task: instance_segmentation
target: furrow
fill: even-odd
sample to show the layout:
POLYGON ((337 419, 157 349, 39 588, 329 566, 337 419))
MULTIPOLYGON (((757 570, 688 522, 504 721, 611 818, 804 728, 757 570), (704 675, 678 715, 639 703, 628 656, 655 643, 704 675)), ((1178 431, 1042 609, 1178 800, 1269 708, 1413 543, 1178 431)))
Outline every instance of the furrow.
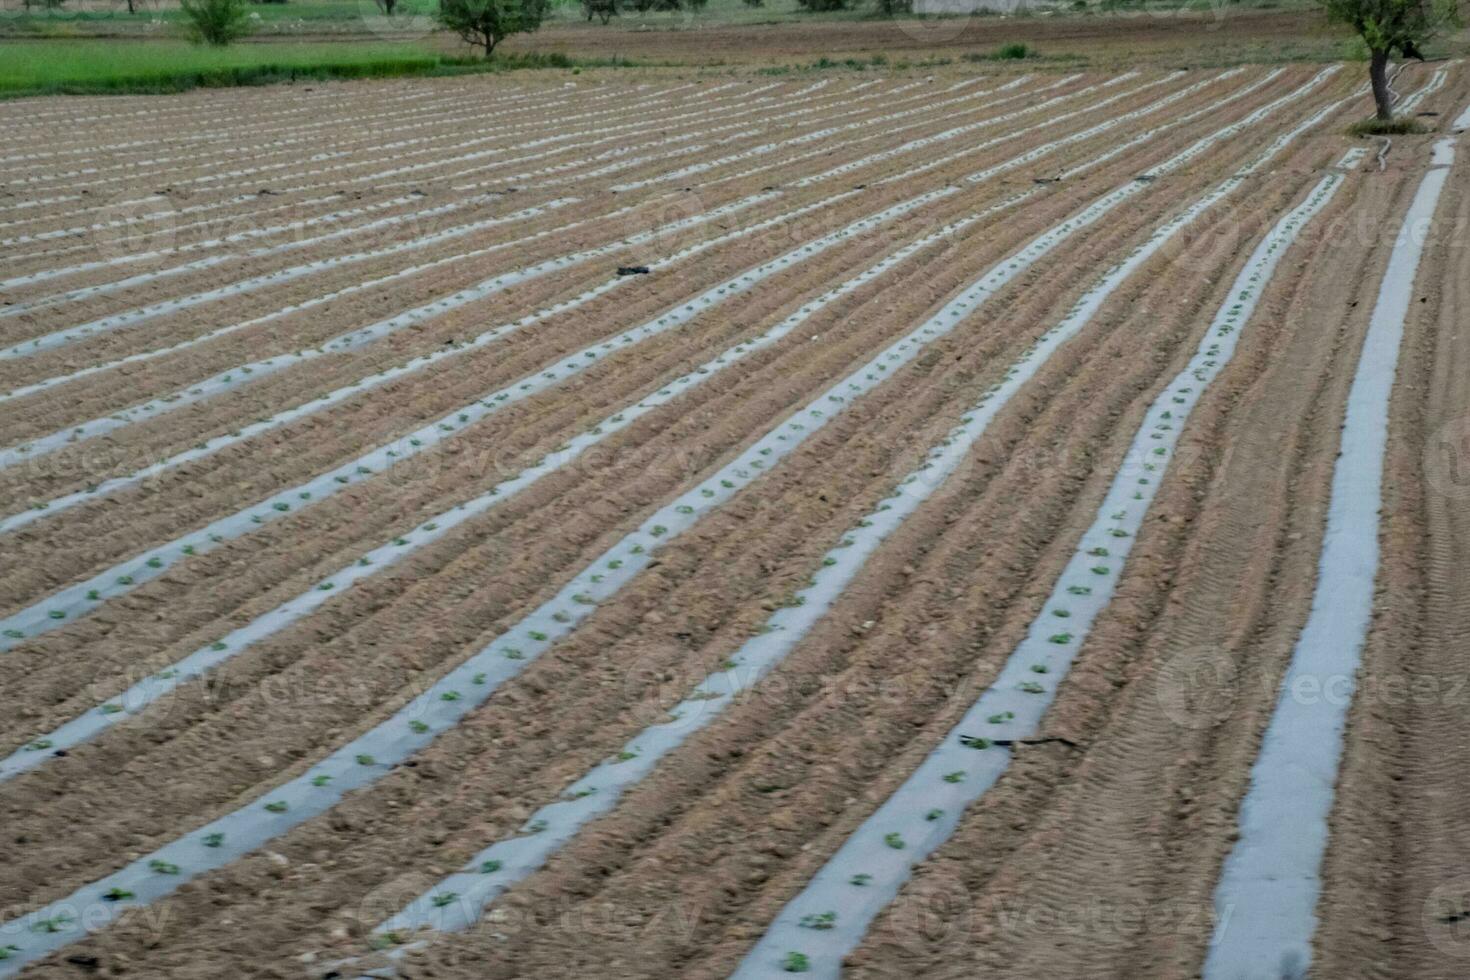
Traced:
MULTIPOLYGON (((330 808, 347 792, 373 784, 385 774, 384 766, 416 754, 482 704, 492 691, 584 621, 599 602, 607 600, 648 565, 656 553, 768 471, 893 371, 914 360, 931 342, 949 333, 980 304, 1062 243, 1149 187, 1150 181, 1133 181, 1107 194, 1048 231, 953 297, 933 316, 756 441, 733 461, 656 511, 634 531, 571 579, 557 594, 423 692, 392 717, 328 755, 306 775, 286 783, 260 799, 25 918, 26 923, 51 922, 55 931, 33 931, 23 936, 12 960, 0 965, 1 976, 66 945, 105 923, 92 920, 86 927, 63 917, 67 909, 98 908, 109 889, 124 888, 134 895, 115 904, 119 910, 153 902, 204 871, 218 868, 330 808), (504 655, 507 643, 518 652, 517 658, 504 655), (179 873, 158 874, 160 863, 179 873)), ((1152 170, 1153 175, 1175 170, 1281 107, 1305 96, 1336 70, 1329 67, 1297 89, 1201 139, 1152 170)))
MULTIPOLYGON (((168 469, 196 459, 329 406, 362 391, 468 351, 475 350, 504 333, 504 328, 497 328, 462 344, 458 343, 420 357, 368 379, 362 379, 297 408, 271 416, 231 434, 210 438, 197 447, 158 461, 143 470, 102 481, 86 489, 33 504, 29 509, 0 519, 0 533, 12 531, 129 486, 133 486, 168 469)), ((223 373, 198 386, 201 394, 236 387, 266 375, 271 367, 289 366, 295 360, 276 358, 270 366, 260 362, 223 373)), ((523 323, 568 311, 614 288, 622 279, 617 276, 602 285, 519 322, 523 323)), ((401 325, 402 316, 338 338, 337 345, 347 350, 401 325)), ((446 310, 438 302, 420 309, 436 315, 446 310)), ((886 184, 905 178, 902 172, 877 183, 886 184)), ((1047 123, 1041 123, 1022 132, 1044 129, 1047 123)), ((996 173, 1009 168, 1003 164, 991 169, 996 173)), ((116 428, 109 421, 102 420, 102 428, 116 428)), ((1234 100, 1235 93, 1222 101, 1222 105, 1234 100)), ((1068 145, 1072 140, 1062 140, 1057 145, 1068 145)), ((157 405, 146 414, 156 415, 157 405)), ((64 443, 70 438, 56 434, 64 443)))
MULTIPOLYGON (((1085 532, 1023 642, 1010 654, 995 680, 915 772, 869 817, 786 907, 741 964, 736 977, 770 976, 783 971, 792 952, 812 958, 819 976, 837 976, 843 957, 860 943, 871 922, 897 894, 913 868, 952 835, 964 811, 997 781, 1010 762, 1012 745, 1036 737, 1044 715, 1094 620, 1112 598, 1113 585, 1147 512, 1163 470, 1195 403, 1233 355, 1238 337, 1283 254, 1303 225, 1329 202, 1343 178, 1334 173, 1320 181, 1302 204, 1282 218, 1256 249, 1206 333, 1194 358, 1149 408, 1092 526, 1085 532), (831 924, 820 916, 838 907, 843 913, 831 924)), ((1242 183, 1238 177, 1225 182, 1160 229, 1147 243, 1110 273, 1068 319, 1089 319, 1107 296, 1172 236, 1242 183)), ((1338 168, 1351 168, 1366 152, 1356 149, 1339 161, 1338 168)), ((1276 154, 1273 149, 1246 169, 1257 170, 1276 154)))
POLYGON ((1432 227, 1439 199, 1455 159, 1455 139, 1435 143, 1430 169, 1419 185, 1393 248, 1348 398, 1340 451, 1334 470, 1325 532, 1310 613, 1295 646, 1240 809, 1239 834, 1223 868, 1215 894, 1216 915, 1228 909, 1230 925, 1216 934, 1202 970, 1207 980, 1234 980, 1265 975, 1303 976, 1311 963, 1321 865, 1329 839, 1328 817, 1332 807, 1347 711, 1352 699, 1359 660, 1372 617, 1379 555, 1378 529, 1389 405, 1404 328, 1427 235, 1432 227), (1323 683, 1332 678, 1338 697, 1300 698, 1304 685, 1323 683))

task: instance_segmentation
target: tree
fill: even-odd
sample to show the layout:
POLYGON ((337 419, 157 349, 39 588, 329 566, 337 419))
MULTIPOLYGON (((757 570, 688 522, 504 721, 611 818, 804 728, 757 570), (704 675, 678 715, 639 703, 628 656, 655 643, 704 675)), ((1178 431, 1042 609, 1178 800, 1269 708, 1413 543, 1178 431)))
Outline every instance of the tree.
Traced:
POLYGON ((589 22, 596 16, 600 17, 602 24, 606 25, 612 16, 618 16, 616 0, 583 0, 583 9, 589 22))
POLYGON ((216 46, 224 46, 249 33, 251 26, 243 0, 180 0, 180 5, 188 23, 188 28, 194 40, 216 46))
POLYGON ((1393 116, 1387 68, 1390 57, 1396 53, 1406 57, 1423 57, 1417 52, 1420 46, 1444 28, 1458 23, 1457 0, 1320 0, 1330 17, 1352 27, 1363 39, 1370 53, 1370 78, 1379 121, 1390 122, 1393 116))
POLYGON ((376 4, 383 12, 389 18, 393 17, 399 0, 376 0, 376 4))
POLYGON ((504 38, 514 33, 531 32, 539 28, 547 10, 548 0, 441 0, 436 18, 443 27, 456 33, 467 43, 484 48, 486 59, 491 56, 496 45, 504 38))

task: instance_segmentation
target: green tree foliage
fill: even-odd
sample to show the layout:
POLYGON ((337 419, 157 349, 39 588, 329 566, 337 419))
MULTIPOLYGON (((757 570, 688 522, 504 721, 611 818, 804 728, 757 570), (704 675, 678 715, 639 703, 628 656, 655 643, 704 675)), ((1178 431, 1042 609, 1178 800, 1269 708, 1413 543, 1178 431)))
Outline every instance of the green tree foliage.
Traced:
POLYGON ((1319 0, 1330 17, 1352 27, 1362 38, 1370 52, 1370 76, 1379 120, 1392 120, 1392 103, 1386 66, 1393 55, 1422 58, 1418 48, 1444 28, 1459 24, 1458 0, 1319 0))
POLYGON ((250 33, 251 27, 245 3, 241 0, 181 0, 180 5, 191 37, 196 41, 216 46, 224 46, 250 33))
POLYGON ((458 34, 465 42, 484 49, 487 59, 491 56, 496 45, 508 35, 538 30, 550 6, 548 0, 441 0, 436 19, 442 26, 458 34))

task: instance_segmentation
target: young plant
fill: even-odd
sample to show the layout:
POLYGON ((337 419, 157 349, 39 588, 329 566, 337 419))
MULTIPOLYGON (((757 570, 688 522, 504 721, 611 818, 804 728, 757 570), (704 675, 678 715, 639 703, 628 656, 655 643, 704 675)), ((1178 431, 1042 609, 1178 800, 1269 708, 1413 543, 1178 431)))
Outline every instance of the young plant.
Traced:
POLYGON ((835 927, 838 914, 834 911, 828 911, 823 913, 814 913, 803 916, 799 922, 800 927, 816 930, 829 930, 835 927))

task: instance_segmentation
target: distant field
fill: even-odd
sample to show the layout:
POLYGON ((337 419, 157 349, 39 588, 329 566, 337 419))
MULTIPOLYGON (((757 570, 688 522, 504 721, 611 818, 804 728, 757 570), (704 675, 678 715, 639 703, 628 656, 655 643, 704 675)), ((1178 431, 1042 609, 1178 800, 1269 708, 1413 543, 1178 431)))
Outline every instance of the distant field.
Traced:
POLYGON ((197 87, 245 85, 314 78, 350 78, 473 73, 519 68, 574 67, 573 60, 563 55, 526 53, 499 55, 493 63, 439 51, 422 42, 293 42, 240 44, 226 48, 207 47, 179 39, 121 42, 92 39, 63 41, 0 41, 0 97, 54 93, 178 91, 197 87))
POLYGON ((351 75, 396 74, 432 69, 441 61, 440 55, 411 44, 326 43, 278 45, 238 45, 227 48, 210 48, 179 40, 118 43, 99 40, 0 43, 0 92, 108 89, 154 85, 165 89, 204 84, 237 84, 251 75, 286 75, 306 69, 351 75))

